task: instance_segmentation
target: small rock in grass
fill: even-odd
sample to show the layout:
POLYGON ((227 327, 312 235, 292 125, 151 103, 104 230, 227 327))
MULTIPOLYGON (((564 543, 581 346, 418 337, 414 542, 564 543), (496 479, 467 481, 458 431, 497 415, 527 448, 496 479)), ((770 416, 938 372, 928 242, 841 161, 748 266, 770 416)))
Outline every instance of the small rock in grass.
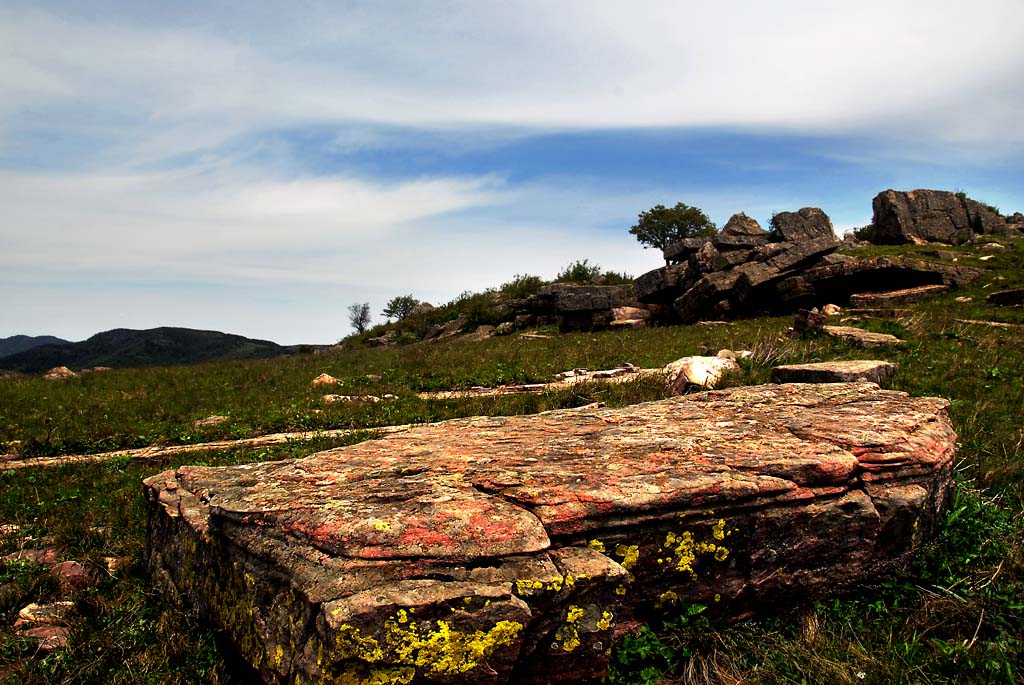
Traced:
POLYGON ((229 417, 221 415, 213 415, 211 416, 197 420, 193 424, 194 427, 201 427, 218 425, 228 421, 229 417))
POLYGON ((311 381, 311 385, 315 387, 318 386, 340 384, 340 380, 326 373, 322 373, 311 381))
POLYGON ((39 549, 27 548, 0 557, 0 562, 10 562, 25 561, 36 564, 45 565, 51 565, 59 562, 59 555, 56 549, 52 548, 43 548, 39 549))
POLYGON ((80 375, 65 366, 58 366, 60 367, 55 367, 49 370, 43 377, 48 380, 62 380, 67 379, 76 378, 80 375))
POLYGON ((57 578, 64 584, 72 589, 81 590, 87 587, 90 583, 91 579, 87 570, 82 564, 76 561, 65 561, 54 565, 49 569, 49 573, 57 578))

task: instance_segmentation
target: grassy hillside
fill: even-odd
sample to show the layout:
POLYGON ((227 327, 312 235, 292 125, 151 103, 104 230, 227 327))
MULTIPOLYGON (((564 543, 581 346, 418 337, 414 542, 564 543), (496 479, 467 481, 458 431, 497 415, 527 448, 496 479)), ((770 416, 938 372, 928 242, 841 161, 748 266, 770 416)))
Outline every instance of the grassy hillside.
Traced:
MULTIPOLYGON (((664 387, 653 379, 612 386, 590 385, 547 394, 443 401, 420 401, 416 391, 546 380, 556 372, 576 367, 605 368, 625 363, 656 367, 678 357, 729 348, 753 350, 753 357, 727 384, 765 383, 774 363, 879 357, 900 363, 900 371, 886 387, 951 399, 950 416, 960 436, 957 497, 942 533, 899 575, 846 598, 774 608, 768 617, 729 625, 708 625, 696 605, 624 642, 616 653, 615 683, 1018 683, 1024 679, 1024 423, 1024 311, 985 305, 987 292, 1024 285, 1024 242, 1005 250, 959 250, 962 262, 991 270, 973 286, 916 306, 912 317, 852 322, 905 339, 902 347, 867 351, 828 339, 792 340, 785 335, 790 318, 761 318, 724 325, 558 335, 529 339, 511 336, 475 342, 455 340, 382 349, 354 347, 281 358, 114 371, 59 382, 26 376, 0 381, 0 443, 23 455, 102 450, 155 443, 182 444, 289 429, 362 428, 480 414, 524 413, 601 401, 617 406, 666 396, 664 387), (379 404, 322 404, 324 392, 397 396, 379 404), (309 381, 324 371, 343 380, 341 387, 313 389, 309 381), (227 423, 195 429, 193 421, 214 414, 231 417, 227 423), (994 327, 963 320, 1000 321, 1014 326, 994 327)), ((51 545, 95 571, 96 586, 73 594, 71 647, 45 656, 34 654, 31 641, 16 637, 10 626, 22 605, 57 598, 61 588, 45 571, 21 561, 0 564, 0 683, 243 683, 247 677, 218 652, 214 634, 157 594, 138 567, 146 538, 140 479, 183 462, 227 464, 303 455, 370 436, 369 432, 341 440, 294 443, 282 447, 177 456, 173 462, 139 463, 124 459, 44 470, 0 471, 0 555, 25 547, 51 545), (126 569, 108 574, 105 557, 127 558, 126 569)), ((869 248, 870 253, 929 252, 926 248, 869 248)))

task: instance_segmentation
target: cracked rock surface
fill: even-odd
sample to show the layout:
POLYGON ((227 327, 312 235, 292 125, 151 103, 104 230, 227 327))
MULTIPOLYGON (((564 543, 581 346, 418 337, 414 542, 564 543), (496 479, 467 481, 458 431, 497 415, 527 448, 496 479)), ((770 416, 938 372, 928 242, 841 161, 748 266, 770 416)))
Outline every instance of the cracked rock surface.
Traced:
POLYGON ((949 495, 955 437, 942 399, 914 398, 867 383, 765 385, 714 391, 617 409, 561 411, 530 416, 461 418, 294 460, 226 467, 183 467, 145 480, 149 517, 149 569, 153 577, 225 632, 266 683, 504 683, 578 682, 605 674, 612 643, 639 620, 693 603, 706 604, 712 616, 735 617, 805 597, 841 592, 899 563, 932 528, 949 495))

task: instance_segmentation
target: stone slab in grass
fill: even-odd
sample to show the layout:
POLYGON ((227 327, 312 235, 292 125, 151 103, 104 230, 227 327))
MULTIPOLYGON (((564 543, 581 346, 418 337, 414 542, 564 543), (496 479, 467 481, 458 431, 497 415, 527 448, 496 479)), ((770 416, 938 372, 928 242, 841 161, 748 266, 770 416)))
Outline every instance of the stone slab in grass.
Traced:
POLYGON ((617 409, 568 410, 528 416, 461 419, 422 427, 300 459, 229 467, 182 466, 144 481, 149 514, 147 566, 154 580, 222 630, 267 683, 523 683, 578 682, 604 675, 614 642, 641 621, 703 603, 712 617, 736 617, 846 590, 899 564, 933 528, 949 494, 955 439, 943 399, 913 398, 866 383, 766 385, 707 392, 617 409))
POLYGON ((866 347, 902 344, 902 340, 890 334, 870 332, 859 328, 848 326, 833 326, 827 325, 822 327, 822 331, 830 337, 866 347))
POLYGON ((898 368, 897 364, 879 360, 850 360, 788 365, 781 365, 773 368, 771 373, 772 383, 834 383, 863 381, 877 383, 894 375, 898 368))
POLYGON ((915 302, 941 295, 949 291, 949 286, 940 284, 934 284, 887 291, 876 291, 860 293, 856 293, 850 296, 850 305, 854 307, 884 307, 915 302))

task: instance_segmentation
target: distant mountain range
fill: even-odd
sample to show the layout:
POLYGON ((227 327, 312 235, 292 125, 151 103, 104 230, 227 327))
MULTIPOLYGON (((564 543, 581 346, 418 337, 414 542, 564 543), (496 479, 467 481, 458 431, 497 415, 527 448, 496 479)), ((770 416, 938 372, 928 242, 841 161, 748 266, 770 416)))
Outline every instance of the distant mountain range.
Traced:
POLYGON ((52 336, 36 336, 16 335, 8 338, 0 338, 0 358, 19 353, 40 346, 50 344, 59 344, 68 343, 69 341, 52 336))
POLYGON ((259 358, 292 354, 298 351, 298 346, 281 346, 272 342, 219 332, 182 328, 162 327, 146 330, 116 329, 97 334, 82 342, 69 342, 46 336, 35 338, 20 336, 0 340, 0 369, 30 373, 45 371, 57 366, 65 366, 75 370, 98 366, 117 368, 189 364, 208 361, 259 358), (15 347, 20 344, 20 350, 12 353, 3 353, 9 344, 15 347), (25 341, 37 341, 46 338, 45 344, 32 344, 25 341))

